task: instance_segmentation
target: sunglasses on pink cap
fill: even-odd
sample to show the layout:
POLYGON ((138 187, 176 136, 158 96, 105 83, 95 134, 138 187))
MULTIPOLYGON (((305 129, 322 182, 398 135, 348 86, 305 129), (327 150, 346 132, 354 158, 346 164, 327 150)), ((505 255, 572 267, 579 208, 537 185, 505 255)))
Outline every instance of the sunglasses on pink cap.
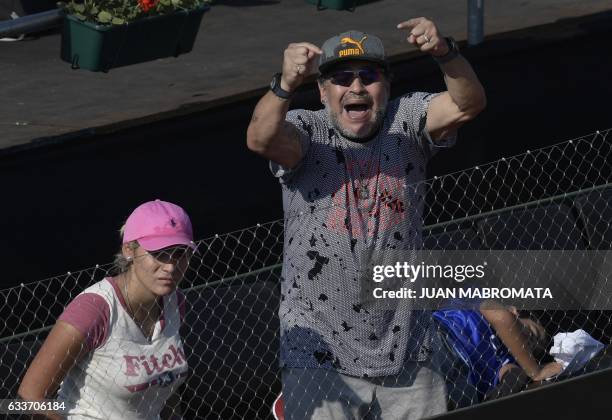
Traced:
POLYGON ((187 246, 179 245, 181 246, 175 246, 169 247, 154 251, 145 251, 150 255, 159 262, 163 264, 176 264, 182 261, 188 261, 192 257, 194 253, 193 249, 187 246))

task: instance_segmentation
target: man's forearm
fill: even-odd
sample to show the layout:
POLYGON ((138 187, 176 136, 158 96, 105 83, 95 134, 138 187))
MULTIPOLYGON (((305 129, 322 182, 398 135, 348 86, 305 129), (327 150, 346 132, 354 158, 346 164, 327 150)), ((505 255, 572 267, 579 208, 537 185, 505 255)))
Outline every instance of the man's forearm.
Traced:
POLYGON ((283 65, 279 81, 279 75, 275 76, 274 83, 280 82, 280 90, 275 83, 271 87, 272 91, 267 92, 260 100, 255 109, 247 131, 247 145, 249 149, 287 168, 293 168, 299 163, 303 156, 302 144, 300 134, 294 125, 285 121, 289 106, 289 100, 283 98, 291 96, 286 92, 294 92, 303 82, 305 78, 316 73, 318 58, 322 53, 321 49, 315 45, 307 42, 290 43, 283 53, 283 65))
POLYGON ((486 95, 484 89, 469 62, 463 56, 458 57, 440 66, 443 72, 448 91, 453 101, 463 113, 479 113, 486 105, 486 95))
POLYGON ((247 141, 250 148, 255 151, 260 151, 265 150, 274 139, 278 136, 282 129, 289 107, 289 101, 281 98, 269 91, 259 101, 253 113, 247 132, 247 141))
POLYGON ((252 151, 287 168, 293 168, 299 163, 303 156, 302 144, 299 133, 295 126, 285 120, 289 106, 289 101, 281 98, 272 92, 268 92, 257 104, 247 131, 247 146, 252 151))

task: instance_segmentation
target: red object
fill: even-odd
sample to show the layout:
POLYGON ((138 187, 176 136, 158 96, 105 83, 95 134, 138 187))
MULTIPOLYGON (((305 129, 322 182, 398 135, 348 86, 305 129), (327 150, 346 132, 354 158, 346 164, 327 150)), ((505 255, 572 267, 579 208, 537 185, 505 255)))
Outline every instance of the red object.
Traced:
POLYGON ((284 420, 284 405, 282 397, 282 392, 281 392, 276 399, 273 404, 272 409, 272 413, 275 419, 278 420, 284 420))
POLYGON ((141 9, 145 12, 147 12, 151 9, 156 5, 158 0, 138 0, 139 5, 141 9))

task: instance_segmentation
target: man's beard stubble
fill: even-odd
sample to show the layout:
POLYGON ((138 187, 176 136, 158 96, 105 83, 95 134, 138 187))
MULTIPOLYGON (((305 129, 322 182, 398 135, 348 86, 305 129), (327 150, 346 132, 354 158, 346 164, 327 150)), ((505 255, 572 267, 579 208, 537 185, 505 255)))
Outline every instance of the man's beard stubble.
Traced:
POLYGON ((334 128, 345 138, 351 141, 359 143, 364 143, 372 139, 376 135, 377 135, 382 126, 386 112, 386 105, 378 109, 375 113, 374 121, 369 132, 364 135, 360 136, 353 132, 341 126, 338 119, 338 115, 331 108, 327 102, 324 105, 331 123, 334 128))

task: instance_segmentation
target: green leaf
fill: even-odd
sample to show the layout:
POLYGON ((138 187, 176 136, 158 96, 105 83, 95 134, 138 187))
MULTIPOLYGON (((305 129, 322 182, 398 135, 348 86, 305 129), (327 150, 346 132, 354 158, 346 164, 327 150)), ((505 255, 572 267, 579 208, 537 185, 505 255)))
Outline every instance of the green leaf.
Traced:
POLYGON ((111 23, 114 25, 121 25, 125 23, 125 20, 120 18, 114 17, 113 16, 111 23))
POLYGON ((79 20, 84 21, 87 19, 83 14, 79 13, 75 13, 74 16, 76 16, 79 20))
POLYGON ((160 4, 164 6, 170 6, 172 3, 172 1, 170 0, 160 0, 160 4))
POLYGON ((81 4, 75 4, 73 5, 75 12, 82 13, 85 11, 85 5, 81 4))
POLYGON ((99 12, 97 16, 97 20, 102 23, 107 23, 111 22, 112 18, 112 16, 109 12, 102 10, 104 11, 99 12))
POLYGON ((180 7, 182 4, 182 0, 171 0, 172 4, 176 7, 180 7))
POLYGON ((90 11, 91 14, 96 15, 99 13, 99 9, 94 5, 90 11))

